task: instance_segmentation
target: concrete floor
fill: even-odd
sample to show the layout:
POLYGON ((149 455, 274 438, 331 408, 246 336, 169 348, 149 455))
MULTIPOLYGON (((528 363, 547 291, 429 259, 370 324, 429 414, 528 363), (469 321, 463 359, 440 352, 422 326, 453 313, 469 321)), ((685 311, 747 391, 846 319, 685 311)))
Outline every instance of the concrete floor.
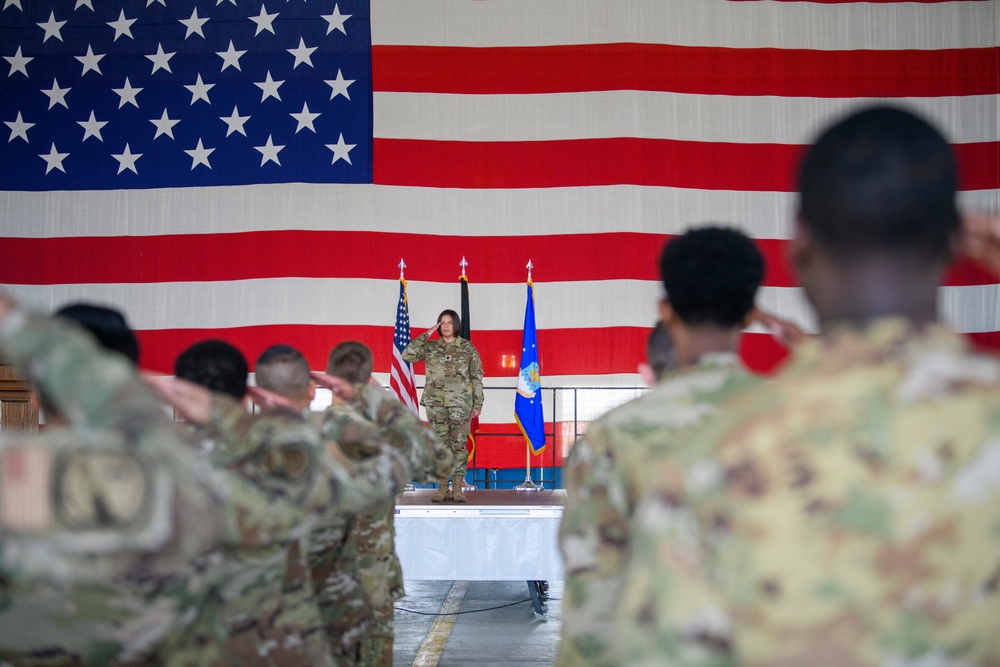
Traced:
POLYGON ((394 655, 393 667, 449 667, 461 665, 474 665, 482 667, 540 666, 554 665, 561 626, 562 582, 550 582, 544 620, 536 618, 525 581, 405 581, 407 596, 396 603, 394 655))

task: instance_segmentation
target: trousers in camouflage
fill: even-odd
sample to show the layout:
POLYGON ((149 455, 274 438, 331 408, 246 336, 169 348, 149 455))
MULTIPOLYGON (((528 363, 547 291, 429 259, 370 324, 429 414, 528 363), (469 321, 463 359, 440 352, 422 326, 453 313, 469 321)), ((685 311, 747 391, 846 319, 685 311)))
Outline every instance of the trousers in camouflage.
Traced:
POLYGON ((453 475, 464 477, 467 470, 468 456, 466 446, 468 436, 470 432, 470 414, 467 406, 442 407, 425 407, 428 422, 444 445, 452 452, 454 459, 453 475))

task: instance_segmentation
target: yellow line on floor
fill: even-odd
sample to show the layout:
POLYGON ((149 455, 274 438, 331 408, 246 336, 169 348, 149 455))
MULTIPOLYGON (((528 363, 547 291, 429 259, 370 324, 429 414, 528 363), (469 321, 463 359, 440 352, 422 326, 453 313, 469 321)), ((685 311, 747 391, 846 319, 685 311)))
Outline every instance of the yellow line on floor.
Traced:
POLYGON ((439 614, 417 652, 411 667, 436 667, 444 647, 456 620, 456 614, 460 608, 469 585, 469 581, 454 581, 440 608, 439 614))

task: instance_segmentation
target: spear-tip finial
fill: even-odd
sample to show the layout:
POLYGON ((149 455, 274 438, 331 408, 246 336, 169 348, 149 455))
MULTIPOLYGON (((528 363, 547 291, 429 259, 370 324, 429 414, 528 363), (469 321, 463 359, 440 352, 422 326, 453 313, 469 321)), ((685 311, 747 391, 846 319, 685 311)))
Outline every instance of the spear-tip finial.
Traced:
POLYGON ((468 263, 465 257, 463 256, 461 261, 460 262, 460 266, 462 270, 461 276, 466 278, 466 268, 468 265, 468 263))
POLYGON ((531 273, 533 268, 533 265, 530 259, 529 260, 526 266, 528 273, 528 282, 532 282, 532 277, 531 273))
POLYGON ((399 262, 398 267, 400 270, 400 279, 404 279, 404 269, 406 268, 406 264, 401 257, 400 264, 399 262))

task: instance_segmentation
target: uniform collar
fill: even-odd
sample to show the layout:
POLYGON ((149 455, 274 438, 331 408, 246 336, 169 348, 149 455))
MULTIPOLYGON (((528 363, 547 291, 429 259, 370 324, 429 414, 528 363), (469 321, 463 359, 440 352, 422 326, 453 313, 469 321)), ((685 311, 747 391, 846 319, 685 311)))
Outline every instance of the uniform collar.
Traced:
POLYGON ((793 367, 811 367, 834 363, 841 366, 858 365, 869 365, 893 361, 913 360, 932 351, 953 354, 964 354, 968 349, 968 342, 962 337, 938 322, 918 327, 905 318, 895 317, 878 318, 864 326, 836 324, 821 336, 809 337, 795 348, 793 367))

